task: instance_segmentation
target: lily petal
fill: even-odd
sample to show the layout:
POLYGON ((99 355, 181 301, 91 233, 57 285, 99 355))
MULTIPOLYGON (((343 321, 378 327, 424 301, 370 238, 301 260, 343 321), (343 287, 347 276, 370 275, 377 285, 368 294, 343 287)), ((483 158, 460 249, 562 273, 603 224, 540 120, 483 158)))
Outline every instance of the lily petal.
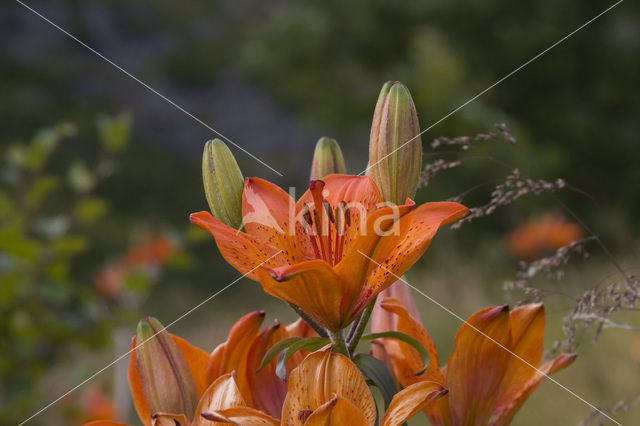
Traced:
POLYGON ((322 260, 312 260, 289 266, 274 269, 260 268, 258 272, 259 279, 265 291, 271 295, 298 306, 324 327, 334 330, 341 328, 347 320, 347 309, 357 297, 357 293, 351 289, 343 279, 335 273, 329 264, 322 260))
POLYGON ((313 412, 336 396, 344 398, 362 412, 368 424, 373 424, 376 418, 376 410, 373 398, 364 378, 355 365, 345 356, 331 352, 331 346, 308 355, 305 359, 291 374, 289 378, 288 391, 284 404, 282 414, 282 423, 288 425, 303 425, 305 417, 300 414, 313 412))
POLYGON ((370 258, 374 260, 371 272, 367 276, 358 305, 354 308, 356 312, 368 304, 373 297, 393 283, 409 269, 426 251, 439 228, 444 225, 458 220, 468 214, 469 209, 461 204, 450 202, 434 202, 423 204, 406 214, 402 215, 394 226, 397 232, 392 229, 378 240, 373 251, 366 253, 370 258))
POLYGON ((86 423, 84 423, 83 426, 128 426, 127 424, 121 423, 116 422, 108 420, 95 420, 97 421, 93 421, 86 423))
POLYGON ((311 337, 316 337, 317 335, 315 331, 301 318, 292 323, 286 326, 286 330, 290 338, 291 337, 304 337, 302 338, 311 337))
POLYGON ((191 222, 212 234, 224 259, 241 273, 254 280, 257 280, 256 268, 262 264, 273 267, 281 266, 287 264, 287 260, 283 253, 278 249, 247 234, 234 229, 221 222, 212 216, 209 212, 203 211, 189 215, 191 222))
POLYGON ((512 310, 509 316, 509 326, 511 334, 511 345, 510 349, 516 356, 512 356, 509 361, 509 366, 502 383, 497 407, 507 405, 537 373, 534 368, 538 366, 542 359, 544 347, 545 312, 544 304, 524 304, 512 310))
POLYGON ((211 384, 201 399, 196 410, 196 415, 192 423, 194 426, 217 425, 221 425, 226 422, 216 422, 212 423, 201 415, 204 413, 208 413, 230 408, 247 406, 235 380, 235 373, 229 373, 221 376, 211 384))
MULTIPOLYGON (((274 326, 267 328, 255 338, 247 356, 247 364, 246 375, 250 390, 252 401, 251 405, 259 410, 263 411, 271 416, 279 418, 281 413, 282 407, 286 394, 287 387, 286 383, 278 378, 275 372, 276 364, 275 360, 259 371, 258 369, 265 354, 274 344, 290 336, 286 331, 279 323, 274 326)), ((295 367, 294 360, 290 360, 287 364, 287 371, 291 371, 295 367)))
POLYGON ((210 384, 208 381, 206 375, 206 371, 209 358, 209 354, 205 351, 193 345, 186 340, 176 335, 171 335, 179 350, 181 352, 194 379, 198 395, 200 398, 210 384))
MULTIPOLYGON (((421 323, 420 316, 408 286, 401 281, 397 281, 379 294, 372 312, 371 319, 371 329, 374 333, 392 330, 397 332, 397 318, 396 314, 384 310, 380 305, 382 300, 389 298, 395 298, 401 301, 412 317, 421 323)), ((386 351, 383 343, 386 339, 381 339, 372 343, 371 349, 372 355, 382 361, 387 367, 389 371, 393 371, 393 368, 390 357, 386 351)))
POLYGON ((468 424, 486 424, 490 419, 498 397, 502 380, 508 367, 511 355, 505 348, 509 347, 508 306, 497 306, 484 309, 472 315, 460 328, 455 339, 454 350, 448 361, 446 378, 449 391, 448 399, 451 417, 451 423, 455 425, 468 424))
MULTIPOLYGON (((334 207, 344 200, 347 204, 351 202, 359 202, 366 211, 371 211, 382 202, 381 196, 375 184, 369 176, 359 176, 339 174, 332 174, 323 178, 320 182, 324 182, 323 195, 326 200, 334 207)), ((300 212, 305 204, 312 204, 314 200, 312 195, 311 190, 307 190, 299 199, 296 205, 296 212, 300 212)))
POLYGON ((280 422, 276 419, 258 410, 247 407, 236 407, 216 411, 209 413, 203 413, 203 417, 208 420, 213 421, 232 424, 242 426, 279 426, 280 422))
POLYGON ((362 303, 363 299, 369 300, 375 295, 364 291, 365 279, 370 275, 371 271, 379 267, 369 258, 382 238, 386 237, 382 235, 389 230, 398 220, 416 207, 412 201, 402 206, 390 206, 378 208, 367 216, 364 229, 358 225, 359 235, 351 244, 347 245, 345 254, 341 261, 335 266, 335 270, 349 285, 353 292, 358 293, 359 297, 350 308, 352 319, 367 305, 362 303))
POLYGON ((395 314, 396 320, 396 331, 410 335, 420 342, 425 348, 429 355, 429 365, 424 373, 420 376, 414 375, 423 368, 423 361, 417 350, 407 343, 392 339, 383 339, 385 348, 390 356, 396 378, 402 387, 406 387, 418 381, 430 380, 444 385, 445 380, 440 370, 437 352, 433 340, 421 324, 409 313, 400 300, 391 298, 381 300, 380 307, 386 311, 395 314))
POLYGON ((259 178, 248 178, 245 182, 242 203, 243 224, 247 234, 282 251, 287 263, 291 264, 304 260, 296 248, 294 233, 294 229, 290 227, 290 221, 293 217, 295 207, 293 198, 278 186, 266 180, 259 178))
POLYGON ((129 356, 128 379, 134 407, 142 423, 146 426, 151 426, 151 414, 143 389, 141 381, 135 363, 135 357, 136 339, 135 336, 132 340, 131 349, 129 356))
POLYGON ((367 419, 361 411, 349 401, 336 395, 335 397, 315 410, 308 418, 304 424, 306 426, 325 426, 338 425, 361 426, 367 426, 370 424, 367 419))
POLYGON ((177 415, 173 414, 161 413, 157 413, 152 416, 152 426, 189 426, 191 423, 187 417, 183 414, 177 415))
POLYGON ((210 383, 224 374, 236 371, 236 382, 244 397, 250 404, 251 392, 247 379, 246 373, 247 369, 247 356, 251 346, 259 331, 265 316, 264 311, 254 311, 245 315, 236 322, 229 332, 228 338, 226 342, 218 346, 212 353, 210 357, 206 372, 207 381, 210 383))
POLYGON ((576 358, 577 354, 561 354, 556 358, 546 363, 538 369, 539 371, 525 384, 521 388, 518 393, 510 395, 509 399, 500 401, 495 411, 495 418, 491 421, 490 426, 505 426, 510 424, 517 411, 518 411, 531 393, 538 387, 545 376, 552 374, 565 368, 571 364, 576 358))
POLYGON ((422 381, 412 385, 397 393, 393 398, 381 422, 381 426, 399 426, 424 408, 433 401, 449 392, 441 384, 429 381, 422 381))

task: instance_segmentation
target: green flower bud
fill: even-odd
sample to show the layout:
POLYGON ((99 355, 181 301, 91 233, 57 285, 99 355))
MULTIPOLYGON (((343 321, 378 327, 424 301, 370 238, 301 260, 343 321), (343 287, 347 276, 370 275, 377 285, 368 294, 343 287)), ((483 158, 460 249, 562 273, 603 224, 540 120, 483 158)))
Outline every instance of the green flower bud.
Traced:
POLYGON ((343 155, 339 145, 336 140, 326 137, 321 137, 318 141, 316 145, 312 162, 310 177, 310 180, 318 180, 330 174, 343 174, 347 172, 343 155))
POLYGON ((408 89, 400 82, 386 82, 383 86, 377 102, 372 123, 370 138, 368 174, 374 181, 380 190, 383 200, 392 202, 396 204, 404 204, 407 197, 414 198, 422 166, 422 144, 419 123, 415 106, 408 89))
POLYGON ((205 144, 202 163, 204 190, 212 214, 220 221, 238 230, 242 223, 242 195, 244 184, 244 179, 241 171, 233 155, 225 143, 218 139, 214 139, 205 144))
POLYGON ((193 418, 198 402, 198 395, 193 377, 183 356, 170 334, 164 328, 160 322, 154 318, 149 317, 139 322, 137 329, 135 344, 140 346, 135 349, 133 354, 136 369, 140 379, 145 397, 152 415, 156 413, 184 414, 189 419, 193 418))

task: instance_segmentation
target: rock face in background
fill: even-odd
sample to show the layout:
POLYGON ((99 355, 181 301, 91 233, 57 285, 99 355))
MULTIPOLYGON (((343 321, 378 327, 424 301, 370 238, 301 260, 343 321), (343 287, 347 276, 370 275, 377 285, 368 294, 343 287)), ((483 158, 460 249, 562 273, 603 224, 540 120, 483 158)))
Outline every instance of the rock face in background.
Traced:
MULTIPOLYGON (((192 28, 186 34, 175 28, 162 28, 160 14, 139 6, 122 4, 110 8, 105 1, 71 2, 51 4, 33 2, 33 8, 216 130, 285 174, 302 175, 304 168, 287 160, 294 158, 310 158, 318 132, 300 123, 295 114, 282 111, 267 92, 239 76, 230 63, 211 61, 195 52, 190 65, 181 63, 185 50, 193 49, 188 39, 197 37, 190 32, 201 32, 199 43, 210 43, 203 54, 212 57, 225 53, 216 49, 220 36, 214 28, 225 18, 212 14, 205 28, 203 17, 200 28, 192 28), (200 59, 202 64, 191 79, 189 71, 200 59)), ((90 120, 100 112, 130 111, 134 114, 136 134, 141 142, 163 147, 190 162, 199 160, 204 141, 213 138, 216 134, 46 22, 19 4, 3 4, 0 34, 4 41, 0 58, 3 64, 3 93, 12 102, 3 102, 3 122, 13 124, 2 129, 3 137, 23 135, 26 129, 60 120, 90 120)), ((238 150, 234 150, 239 160, 248 170, 249 175, 267 175, 273 173, 238 150)))

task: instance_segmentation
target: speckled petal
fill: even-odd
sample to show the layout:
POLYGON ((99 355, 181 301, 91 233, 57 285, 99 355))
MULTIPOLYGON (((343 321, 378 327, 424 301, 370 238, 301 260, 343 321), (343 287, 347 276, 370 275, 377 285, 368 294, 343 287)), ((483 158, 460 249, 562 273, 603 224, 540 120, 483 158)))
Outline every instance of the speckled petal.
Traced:
POLYGON ((288 391, 282 411, 282 423, 288 425, 302 425, 305 418, 305 413, 310 414, 317 409, 337 396, 343 398, 355 406, 364 416, 369 424, 374 424, 376 416, 376 409, 372 395, 363 377, 356 366, 345 356, 331 352, 331 346, 308 355, 302 363, 291 374, 289 378, 288 391))
POLYGON ((290 222, 294 220, 295 203, 291 196, 275 184, 260 178, 247 178, 245 184, 242 199, 242 209, 243 223, 247 234, 262 242, 281 250, 285 259, 291 264, 304 260, 298 252, 295 242, 295 234, 293 226, 290 230, 290 222))
POLYGON ((215 218, 208 212, 203 211, 189 215, 191 222, 212 234, 224 259, 242 274, 246 274, 249 279, 257 280, 257 275, 256 270, 258 266, 263 265, 274 267, 281 266, 287 264, 286 258, 280 250, 251 236, 227 226, 215 218))

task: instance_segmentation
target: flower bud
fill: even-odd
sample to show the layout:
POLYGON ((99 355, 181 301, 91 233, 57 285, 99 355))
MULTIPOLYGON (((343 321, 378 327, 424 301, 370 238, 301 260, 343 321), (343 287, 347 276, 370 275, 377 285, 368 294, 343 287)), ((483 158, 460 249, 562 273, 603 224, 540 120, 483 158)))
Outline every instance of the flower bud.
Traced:
POLYGON ((415 106, 408 90, 401 82, 388 82, 383 85, 377 102, 372 123, 370 138, 368 173, 380 190, 383 200, 397 204, 404 204, 407 197, 414 198, 422 166, 422 146, 419 124, 415 106))
POLYGON ((242 223, 242 193, 244 185, 244 179, 241 171, 233 155, 227 146, 218 138, 205 143, 202 166, 204 188, 206 197, 211 211, 214 217, 231 227, 238 229, 242 223))
POLYGON ((138 324, 136 335, 136 347, 133 354, 136 368, 151 414, 160 413, 183 414, 189 419, 193 418, 198 402, 198 396, 194 379, 182 354, 171 336, 155 318, 148 317, 138 324))
POLYGON ((318 141, 315 148, 311 169, 310 180, 318 180, 330 174, 343 174, 347 172, 343 155, 339 145, 336 140, 326 137, 321 137, 318 141))

